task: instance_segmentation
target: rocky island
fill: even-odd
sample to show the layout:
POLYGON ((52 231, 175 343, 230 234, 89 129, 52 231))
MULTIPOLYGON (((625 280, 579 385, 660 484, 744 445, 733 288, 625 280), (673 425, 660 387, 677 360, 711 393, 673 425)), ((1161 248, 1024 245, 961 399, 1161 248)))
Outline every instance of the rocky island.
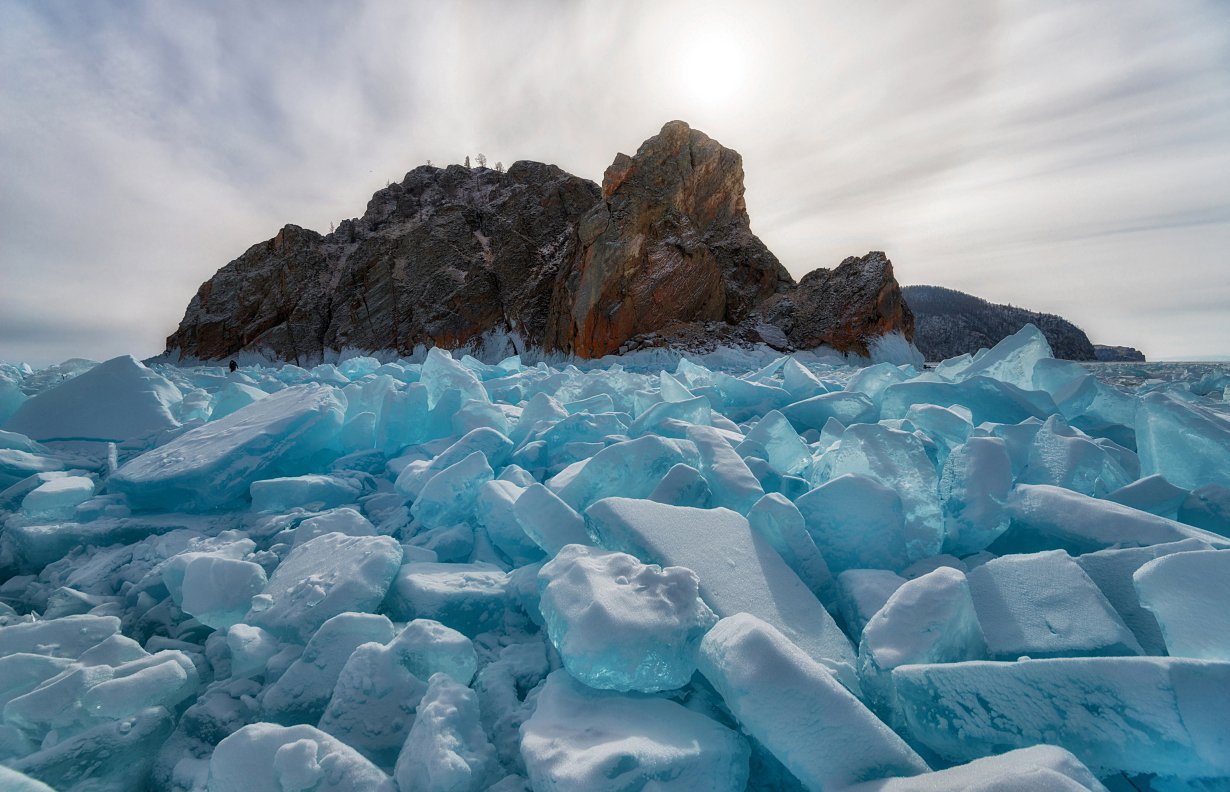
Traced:
POLYGON ((868 355, 871 341, 889 332, 913 337, 914 320, 883 252, 848 258, 834 269, 815 269, 797 282, 750 228, 741 155, 681 121, 671 121, 632 155, 618 154, 599 185, 547 164, 520 160, 507 169, 421 166, 374 195, 362 217, 344 221, 328 235, 288 224, 270 240, 256 244, 201 285, 177 330, 167 340, 167 357, 177 361, 222 359, 246 352, 306 364, 345 350, 390 351, 405 355, 430 347, 469 351, 487 360, 532 350, 591 358, 641 347, 669 345, 691 350, 762 343, 783 351, 829 346, 839 351, 868 355))

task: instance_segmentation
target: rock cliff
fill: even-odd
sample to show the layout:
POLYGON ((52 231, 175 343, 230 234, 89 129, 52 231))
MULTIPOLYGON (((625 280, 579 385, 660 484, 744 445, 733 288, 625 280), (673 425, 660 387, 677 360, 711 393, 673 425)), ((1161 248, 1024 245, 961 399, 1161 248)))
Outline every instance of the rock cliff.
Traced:
POLYGON ((618 154, 599 186, 547 164, 520 161, 503 173, 483 168, 421 166, 374 195, 364 214, 325 236, 289 224, 270 241, 255 245, 200 287, 177 331, 167 339, 167 353, 176 359, 222 359, 247 350, 306 364, 343 348, 411 354, 418 347, 460 348, 489 357, 534 349, 594 357, 648 344, 768 343, 782 350, 823 345, 867 355, 869 339, 894 330, 912 337, 913 319, 882 252, 848 259, 835 269, 816 269, 797 283, 749 227, 740 154, 676 120, 630 155, 618 154))

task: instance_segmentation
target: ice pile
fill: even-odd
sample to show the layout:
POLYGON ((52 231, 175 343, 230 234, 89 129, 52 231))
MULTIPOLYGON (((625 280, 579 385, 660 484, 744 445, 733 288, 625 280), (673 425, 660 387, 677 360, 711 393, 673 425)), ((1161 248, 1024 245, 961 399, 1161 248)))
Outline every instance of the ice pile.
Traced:
POLYGON ((559 366, 509 359, 493 365, 435 350, 418 360, 349 359, 316 367, 150 368, 130 358, 42 370, 0 364, 0 789, 19 790, 245 792, 541 790, 1207 790, 1230 789, 1230 373, 1206 367, 1188 376, 1085 366, 1053 359, 1042 335, 1030 326, 994 348, 922 371, 885 362, 857 367, 833 356, 723 354, 696 360, 642 356, 559 366))

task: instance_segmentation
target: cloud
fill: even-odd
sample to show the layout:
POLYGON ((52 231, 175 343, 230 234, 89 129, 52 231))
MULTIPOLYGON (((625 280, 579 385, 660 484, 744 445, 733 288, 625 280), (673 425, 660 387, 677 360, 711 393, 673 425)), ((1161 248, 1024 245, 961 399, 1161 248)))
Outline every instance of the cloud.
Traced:
POLYGON ((47 362, 72 356, 158 353, 197 286, 218 268, 289 221, 317 229, 361 212, 372 192, 427 159, 445 164, 482 151, 492 160, 541 159, 597 181, 617 150, 632 151, 667 120, 680 117, 743 153, 753 227, 796 276, 870 249, 887 249, 903 283, 933 282, 1067 316, 1103 342, 1130 344, 1158 356, 1230 351, 1230 296, 1218 272, 1230 231, 1230 12, 1222 2, 1011 0, 995 3, 672 3, 535 0, 519 3, 94 2, 15 0, 0 7, 0 358, 47 362))

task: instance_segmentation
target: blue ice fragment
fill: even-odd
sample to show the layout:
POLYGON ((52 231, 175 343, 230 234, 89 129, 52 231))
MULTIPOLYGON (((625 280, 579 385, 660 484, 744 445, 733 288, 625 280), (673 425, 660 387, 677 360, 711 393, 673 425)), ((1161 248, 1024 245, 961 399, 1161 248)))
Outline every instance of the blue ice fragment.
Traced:
POLYGON ((915 435, 876 424, 860 424, 845 428, 839 447, 832 458, 830 475, 837 476, 846 473, 855 473, 873 478, 897 493, 901 500, 905 521, 905 541, 909 560, 915 560, 937 554, 940 550, 944 539, 944 519, 939 504, 937 472, 922 442, 915 435))
POLYGON ((1011 748, 1047 743, 1068 749, 1098 775, 1149 773, 1190 779, 1230 777, 1230 721, 1225 717, 1226 691, 1230 689, 1230 663, 1173 658, 1129 657, 1101 657, 901 666, 892 672, 911 737, 950 762, 964 762, 1011 748))
POLYGON ((643 564, 630 555, 570 544, 539 570, 540 607, 549 635, 571 676, 591 687, 611 690, 653 692, 678 688, 687 684, 695 670, 695 652, 702 636, 717 619, 699 598, 697 576, 688 569, 643 564))
POLYGON ((647 499, 667 504, 700 508, 710 508, 713 496, 707 481, 698 470, 688 465, 681 463, 672 467, 649 495, 647 499))
POLYGON ((1230 487, 1230 416, 1195 403, 1182 401, 1161 392, 1154 392, 1141 397, 1135 425, 1142 474, 1159 473, 1176 486, 1191 489, 1210 483, 1230 487))
POLYGON ((906 777, 889 778, 857 784, 846 788, 846 792, 936 792, 966 790, 978 790, 982 792, 1025 792, 1029 790, 1048 790, 1052 792, 1104 792, 1105 788, 1094 774, 1068 750, 1044 744, 977 759, 968 763, 935 772, 906 777))
POLYGON ((249 488, 252 500, 251 511, 264 513, 285 512, 298 508, 322 511, 346 504, 357 503, 360 498, 376 490, 376 482, 370 475, 362 474, 345 476, 310 474, 299 476, 265 479, 253 482, 249 488))
POLYGON ((433 619, 470 637, 502 627, 508 601, 508 576, 499 567, 478 563, 463 564, 455 563, 411 562, 401 567, 385 605, 394 618, 405 620, 420 618, 433 619))
MULTIPOLYGON (((1114 454, 1100 444, 1107 441, 1094 441, 1083 433, 1068 426, 1061 416, 1055 415, 1047 419, 1035 434, 1026 465, 1018 478, 1019 482, 1029 484, 1048 484, 1062 487, 1095 497, 1103 497, 1135 480, 1138 470, 1129 471, 1114 454)), ((1139 464, 1132 458, 1134 468, 1139 464)))
POLYGON ((1210 484, 1196 488, 1185 498, 1178 511, 1177 517, 1178 521, 1230 538, 1230 487, 1210 484))
POLYGON ((444 527, 473 519, 478 491, 483 484, 493 479, 493 472, 483 452, 475 451, 466 457, 432 476, 423 486, 411 507, 411 513, 420 523, 429 528, 444 527))
POLYGON ((479 792, 487 787, 488 776, 496 769, 494 749, 483 730, 476 693, 444 674, 430 676, 427 689, 420 702, 414 723, 397 758, 394 775, 399 789, 426 792, 479 792))
POLYGON ((955 448, 944 463, 939 482, 939 494, 945 518, 945 532, 944 549, 960 556, 984 550, 1009 527, 1009 520, 1005 507, 1013 482, 1011 462, 1004 440, 992 437, 971 437, 963 444, 955 448))
POLYGON ((837 586, 838 608, 848 633, 856 638, 860 637, 867 623, 884 605, 895 591, 906 582, 906 579, 888 570, 870 569, 851 569, 839 573, 836 578, 837 586))
POLYGON ((706 426, 692 426, 687 429, 686 436, 697 448, 700 464, 699 469, 709 485, 712 505, 728 508, 744 514, 765 494, 763 488, 744 461, 718 429, 706 426))
POLYGON ((724 618, 706 635, 700 647, 699 670, 714 687, 745 731, 771 752, 809 790, 833 789, 878 777, 908 775, 928 771, 927 764, 830 673, 774 627, 746 612, 724 618))
POLYGON ((426 387, 428 396, 428 407, 433 408, 440 402, 447 390, 459 390, 463 402, 468 399, 484 401, 488 400, 487 393, 481 382, 472 370, 452 358, 449 352, 439 347, 433 347, 428 353, 422 367, 420 382, 426 387))
POLYGON ((904 418, 911 406, 920 403, 931 403, 942 407, 961 406, 970 411, 973 425, 989 422, 1015 424, 1032 417, 1042 419, 1057 411, 1053 401, 1046 392, 1022 390, 1010 384, 986 377, 979 376, 957 383, 936 382, 916 380, 889 385, 884 391, 881 406, 881 418, 904 418))
POLYGON ((519 496, 513 506, 513 517, 523 533, 548 555, 552 555, 567 544, 588 544, 592 541, 585 527, 584 519, 557 495, 541 484, 535 483, 525 489, 519 496))
POLYGON ((806 528, 830 569, 835 575, 853 568, 875 568, 900 571, 910 563, 906 540, 904 513, 900 497, 894 490, 867 476, 849 473, 833 478, 798 498, 796 505, 805 522, 806 528))
POLYGON ((1153 614, 1160 626, 1168 654, 1177 657, 1187 657, 1230 661, 1230 552, 1222 550, 1200 551, 1168 554, 1147 562, 1134 572, 1133 581, 1142 606, 1153 614))
POLYGON ((773 469, 782 475, 804 475, 809 468, 812 462, 810 451, 787 419, 781 412, 774 410, 766 414, 747 435, 745 442, 764 449, 766 453, 764 457, 773 469))
POLYGON ((1026 555, 1009 555, 992 560, 970 571, 968 578, 979 620, 983 626, 989 656, 994 659, 1014 660, 1020 657, 1057 657, 1143 654, 1140 645, 1096 585, 1066 552, 1059 550, 1026 555))
POLYGON ((1153 474, 1136 480, 1106 495, 1106 499, 1129 507, 1173 520, 1177 519, 1180 508, 1189 495, 1189 491, 1175 486, 1159 474, 1153 474))
POLYGON ((222 419, 200 426, 124 464, 108 481, 109 490, 126 494, 131 505, 147 509, 203 510, 233 505, 247 495, 251 482, 277 475, 292 475, 310 470, 314 455, 334 444, 341 427, 345 406, 334 389, 320 385, 307 385, 281 390, 222 419))
POLYGON ((640 438, 616 443, 605 448, 593 456, 555 476, 547 485, 565 502, 579 512, 601 498, 612 496, 647 497, 670 468, 681 462, 696 467, 700 464, 696 448, 691 442, 660 438, 652 434, 640 438))
POLYGON ((835 583, 831 571, 808 530, 804 517, 796 505, 780 493, 770 493, 761 498, 746 515, 751 528, 771 545, 798 576, 826 606, 834 605, 836 596, 835 583))
POLYGON ((790 404, 782 408, 781 412, 799 432, 810 428, 821 430, 830 419, 836 419, 844 425, 856 423, 874 422, 878 414, 878 407, 865 393, 839 391, 823 394, 790 404))

